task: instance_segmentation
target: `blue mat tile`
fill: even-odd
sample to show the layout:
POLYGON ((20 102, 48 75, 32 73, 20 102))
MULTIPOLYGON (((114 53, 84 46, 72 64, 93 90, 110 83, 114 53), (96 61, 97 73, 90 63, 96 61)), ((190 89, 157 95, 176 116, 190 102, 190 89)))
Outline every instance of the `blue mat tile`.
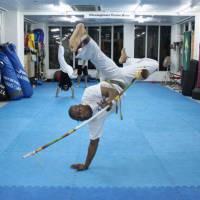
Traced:
POLYGON ((153 200, 157 199, 162 200, 194 200, 200 198, 200 187, 163 187, 141 188, 122 188, 118 187, 108 188, 97 188, 91 187, 93 188, 67 187, 0 187, 0 200, 27 200, 25 199, 33 200, 42 200, 44 199, 53 200, 57 199, 62 200, 80 200, 78 199, 87 200, 111 200, 109 199, 122 200, 153 200))
POLYGON ((198 122, 200 115, 200 108, 199 104, 158 84, 137 83, 126 92, 122 107, 124 120, 120 122, 119 115, 113 115, 106 121, 103 136, 100 142, 98 151, 90 169, 80 173, 72 170, 69 166, 77 162, 84 162, 89 142, 88 132, 86 127, 35 156, 27 159, 22 159, 22 155, 39 147, 60 136, 78 124, 69 118, 67 111, 70 105, 79 103, 84 88, 76 88, 76 98, 71 100, 69 92, 61 92, 60 97, 55 98, 56 83, 47 83, 35 89, 33 98, 8 103, 8 104, 0 109, 1 135, 4 139, 0 141, 0 182, 0 195, 5 194, 7 190, 5 186, 11 189, 10 194, 18 190, 24 195, 30 189, 34 194, 30 196, 35 198, 37 191, 41 198, 46 195, 53 196, 46 187, 59 186, 54 192, 58 191, 69 199, 87 198, 96 199, 109 199, 113 196, 126 199, 140 199, 144 197, 148 199, 184 199, 186 195, 189 200, 199 196, 199 188, 192 187, 200 185, 199 177, 200 149, 200 126, 198 122), (190 188, 181 186, 190 186, 190 188))

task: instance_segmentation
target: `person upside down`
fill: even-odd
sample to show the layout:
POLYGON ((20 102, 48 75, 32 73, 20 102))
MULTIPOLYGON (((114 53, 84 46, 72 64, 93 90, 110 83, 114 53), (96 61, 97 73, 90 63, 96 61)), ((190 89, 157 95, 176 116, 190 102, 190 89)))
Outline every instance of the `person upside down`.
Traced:
POLYGON ((90 60, 96 68, 100 73, 100 83, 89 87, 85 89, 82 97, 81 104, 71 106, 68 111, 70 117, 75 120, 82 121, 89 119, 103 108, 109 104, 109 109, 105 112, 100 115, 92 120, 89 124, 89 135, 90 141, 86 158, 84 163, 71 164, 71 168, 72 168, 78 171, 87 170, 89 167, 96 153, 98 146, 101 135, 102 137, 104 123, 106 119, 109 114, 115 111, 117 104, 114 100, 134 79, 145 79, 152 73, 158 69, 158 62, 153 61, 149 64, 145 66, 141 60, 140 65, 135 66, 132 64, 122 68, 118 67, 114 62, 103 53, 99 47, 95 42, 87 33, 83 24, 78 24, 75 29, 70 39, 70 47, 72 51, 76 53, 76 58, 86 60, 90 60))

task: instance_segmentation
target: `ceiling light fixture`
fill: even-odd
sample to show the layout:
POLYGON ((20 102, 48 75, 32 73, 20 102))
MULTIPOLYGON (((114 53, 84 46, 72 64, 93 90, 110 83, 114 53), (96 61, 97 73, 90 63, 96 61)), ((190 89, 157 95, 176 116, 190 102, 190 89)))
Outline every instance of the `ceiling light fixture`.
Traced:
POLYGON ((184 5, 179 7, 177 14, 179 14, 179 15, 183 13, 184 12, 185 13, 191 11, 193 7, 192 6, 191 2, 188 3, 184 5))
POLYGON ((71 16, 69 19, 70 22, 73 23, 79 20, 80 19, 74 16, 71 16))
POLYGON ((59 32, 61 30, 58 28, 54 28, 49 30, 52 32, 59 32))
POLYGON ((133 11, 131 12, 136 12, 137 8, 141 6, 141 0, 137 0, 137 2, 129 7, 128 10, 133 11))
POLYGON ((60 2, 58 8, 60 11, 69 12, 73 11, 72 7, 68 4, 67 4, 60 2))
POLYGON ((63 17, 56 18, 55 22, 56 21, 70 22, 73 23, 79 20, 79 18, 74 16, 61 16, 63 17))
POLYGON ((70 5, 60 2, 59 5, 50 4, 48 5, 48 9, 59 13, 60 14, 67 14, 65 13, 73 11, 72 7, 70 5))
POLYGON ((154 10, 154 6, 147 4, 142 5, 140 4, 137 8, 137 12, 148 12, 154 10))
MULTIPOLYGON (((138 16, 140 17, 136 17, 135 20, 136 21, 139 23, 150 22, 148 21, 153 21, 154 18, 152 17, 145 17, 145 18, 142 16, 138 16)), ((144 33, 143 32, 143 34, 144 34, 144 33)))
POLYGON ((53 35, 54 38, 60 38, 60 36, 58 35, 53 35))
POLYGON ((138 16, 140 17, 136 17, 135 20, 139 23, 144 23, 145 19, 144 20, 143 16, 138 16))

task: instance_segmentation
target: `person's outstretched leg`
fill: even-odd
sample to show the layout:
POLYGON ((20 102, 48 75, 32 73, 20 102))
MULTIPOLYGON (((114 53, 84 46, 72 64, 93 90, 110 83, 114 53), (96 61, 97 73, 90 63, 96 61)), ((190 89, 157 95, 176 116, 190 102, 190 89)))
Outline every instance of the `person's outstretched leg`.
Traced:
POLYGON ((97 69, 101 72, 101 80, 103 80, 108 79, 106 80, 114 79, 118 79, 122 77, 121 69, 115 64, 113 60, 108 57, 104 54, 96 43, 93 39, 89 37, 85 30, 85 28, 83 24, 78 24, 71 37, 69 41, 70 43, 70 47, 73 52, 76 52, 76 58, 84 60, 90 60, 96 68, 97 69))
POLYGON ((86 66, 84 66, 83 71, 84 79, 85 87, 87 87, 88 77, 88 67, 86 66))
POLYGON ((77 80, 77 87, 81 86, 80 85, 81 79, 81 75, 78 75, 77 80))
MULTIPOLYGON (((101 76, 100 79, 103 80, 117 80, 122 82, 125 84, 129 84, 132 80, 134 78, 141 79, 146 78, 148 74, 146 70, 141 71, 143 68, 143 64, 145 63, 143 60, 143 63, 139 63, 137 64, 141 66, 136 67, 134 65, 128 66, 126 66, 126 69, 122 68, 120 68, 115 64, 113 60, 106 56, 101 50, 94 40, 87 35, 83 24, 78 24, 70 39, 70 47, 72 47, 72 52, 73 50, 77 53, 76 57, 83 60, 90 60, 95 66, 97 70, 99 70, 101 76), (76 39, 77 36, 80 39, 76 39), (75 42, 79 40, 79 43, 75 42), (137 74, 134 73, 137 71, 137 74), (74 45, 72 44, 76 44, 76 46, 74 45)), ((151 67, 147 66, 147 70, 151 67)), ((154 68, 152 71, 153 72, 154 68)))
POLYGON ((80 23, 78 24, 77 24, 75 29, 71 37, 70 36, 69 45, 72 52, 76 52, 77 49, 79 45, 88 35, 85 28, 84 24, 80 23))
POLYGON ((126 53, 125 48, 122 48, 121 53, 121 55, 119 59, 119 63, 121 64, 125 63, 128 57, 126 53))
POLYGON ((85 75, 84 78, 85 87, 87 87, 88 77, 88 75, 85 75))
POLYGON ((80 85, 82 74, 82 66, 80 65, 78 65, 77 70, 78 77, 77 78, 77 87, 81 86, 80 85))
POLYGON ((61 90, 61 87, 60 89, 59 84, 56 89, 56 93, 55 97, 58 97, 61 90))
POLYGON ((75 93, 73 85, 70 87, 71 91, 71 98, 74 98, 75 97, 75 93))

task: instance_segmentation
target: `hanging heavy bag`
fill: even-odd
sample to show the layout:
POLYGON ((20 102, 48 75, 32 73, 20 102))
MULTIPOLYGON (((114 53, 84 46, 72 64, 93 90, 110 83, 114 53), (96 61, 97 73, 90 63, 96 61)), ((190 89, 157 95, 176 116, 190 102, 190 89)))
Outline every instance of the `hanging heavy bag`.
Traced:
POLYGON ((0 51, 0 60, 1 64, 0 66, 1 68, 2 80, 5 86, 6 90, 7 93, 10 99, 13 100, 21 99, 23 96, 23 94, 22 89, 17 77, 14 69, 10 61, 6 55, 4 53, 0 51))
POLYGON ((14 68, 18 79, 22 89, 24 97, 31 97, 33 93, 33 89, 30 82, 26 72, 25 71, 16 53, 15 46, 12 44, 7 44, 9 45, 4 45, 3 50, 4 52, 7 56, 11 62, 14 68))
POLYGON ((8 100, 8 96, 7 96, 5 87, 3 83, 2 77, 1 70, 4 64, 1 60, 0 62, 0 101, 7 101, 8 100))

